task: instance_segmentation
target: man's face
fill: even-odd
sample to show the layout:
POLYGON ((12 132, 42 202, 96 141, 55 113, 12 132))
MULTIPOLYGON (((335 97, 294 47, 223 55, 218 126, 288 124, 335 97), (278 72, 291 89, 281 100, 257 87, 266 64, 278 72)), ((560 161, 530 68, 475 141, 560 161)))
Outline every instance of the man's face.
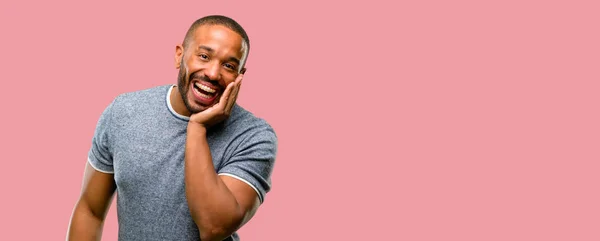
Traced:
POLYGON ((244 54, 243 47, 243 40, 241 36, 228 28, 220 25, 203 25, 196 29, 194 37, 188 42, 188 46, 178 46, 176 53, 176 60, 180 61, 177 65, 179 69, 178 82, 179 91, 187 108, 191 114, 200 112, 210 107, 218 102, 227 85, 235 80, 241 69, 240 65, 244 54))

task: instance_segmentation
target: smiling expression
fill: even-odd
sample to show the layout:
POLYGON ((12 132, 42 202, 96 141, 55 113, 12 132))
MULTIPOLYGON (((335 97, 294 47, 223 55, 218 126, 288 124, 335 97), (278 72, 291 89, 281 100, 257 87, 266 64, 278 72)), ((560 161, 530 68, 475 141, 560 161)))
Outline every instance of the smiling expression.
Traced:
POLYGON ((207 24, 199 27, 195 30, 195 34, 185 46, 179 45, 176 49, 176 66, 179 70, 178 81, 178 90, 186 107, 190 114, 198 113, 216 104, 228 84, 232 82, 236 79, 243 67, 243 63, 246 57, 245 45, 243 39, 239 34, 224 26, 207 24))

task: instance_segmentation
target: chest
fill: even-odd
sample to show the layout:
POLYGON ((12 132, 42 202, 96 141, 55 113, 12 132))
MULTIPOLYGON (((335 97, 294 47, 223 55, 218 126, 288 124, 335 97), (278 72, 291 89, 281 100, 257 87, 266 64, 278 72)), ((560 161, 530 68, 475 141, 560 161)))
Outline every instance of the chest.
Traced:
MULTIPOLYGON (((186 125, 175 125, 167 123, 149 123, 145 125, 130 123, 124 123, 115 133, 115 144, 112 149, 115 178, 118 189, 121 193, 151 194, 161 190, 157 195, 162 195, 166 192, 181 193, 184 188, 185 145, 187 134, 186 125)), ((224 148, 215 137, 209 135, 207 138, 211 152, 212 159, 216 173, 220 169, 224 156, 224 148)))

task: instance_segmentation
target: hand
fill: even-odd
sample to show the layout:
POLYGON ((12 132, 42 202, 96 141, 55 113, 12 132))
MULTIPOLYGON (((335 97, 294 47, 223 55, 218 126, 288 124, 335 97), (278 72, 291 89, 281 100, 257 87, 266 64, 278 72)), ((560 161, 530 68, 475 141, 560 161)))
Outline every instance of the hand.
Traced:
POLYGON ((194 114, 190 116, 190 123, 199 124, 204 127, 208 128, 228 118, 234 105, 236 101, 239 90, 241 86, 241 81, 243 77, 243 74, 239 74, 235 81, 229 84, 228 85, 220 98, 218 103, 214 105, 203 111, 194 114))

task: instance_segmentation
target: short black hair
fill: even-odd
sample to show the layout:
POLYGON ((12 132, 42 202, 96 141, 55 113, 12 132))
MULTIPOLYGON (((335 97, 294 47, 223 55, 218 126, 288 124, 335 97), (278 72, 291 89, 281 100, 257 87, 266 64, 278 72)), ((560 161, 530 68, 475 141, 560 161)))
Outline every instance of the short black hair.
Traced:
POLYGON ((210 15, 201 18, 195 21, 189 28, 185 36, 183 43, 183 47, 187 48, 189 43, 194 36, 195 30, 199 27, 203 25, 220 25, 226 27, 239 34, 242 38, 246 45, 241 45, 245 52, 243 61, 245 64, 245 59, 248 57, 250 46, 249 38, 246 32, 242 26, 232 18, 220 15, 210 15))

